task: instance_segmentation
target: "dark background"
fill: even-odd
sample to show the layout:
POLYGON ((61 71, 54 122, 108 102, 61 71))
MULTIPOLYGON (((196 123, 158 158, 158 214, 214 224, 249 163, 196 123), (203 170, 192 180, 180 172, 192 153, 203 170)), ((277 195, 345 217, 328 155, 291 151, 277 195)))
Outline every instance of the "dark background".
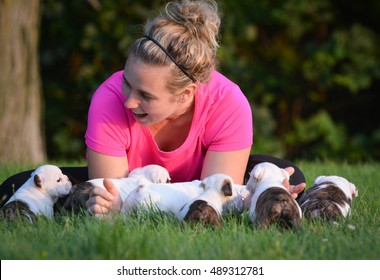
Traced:
MULTIPOLYGON (((252 105, 255 127, 254 153, 265 153, 292 159, 320 159, 343 160, 351 162, 374 160, 380 160, 380 124, 379 119, 380 89, 380 1, 372 0, 365 1, 321 0, 300 1, 292 0, 273 1, 267 0, 223 0, 218 2, 222 14, 221 45, 219 51, 220 71, 240 86, 252 105)), ((40 57, 43 88, 45 133, 48 157, 52 159, 83 159, 85 155, 84 135, 86 130, 87 112, 92 94, 99 85, 114 72, 123 69, 131 43, 142 34, 142 27, 147 17, 163 7, 166 1, 151 0, 129 1, 66 1, 44 0, 40 33, 40 57)))

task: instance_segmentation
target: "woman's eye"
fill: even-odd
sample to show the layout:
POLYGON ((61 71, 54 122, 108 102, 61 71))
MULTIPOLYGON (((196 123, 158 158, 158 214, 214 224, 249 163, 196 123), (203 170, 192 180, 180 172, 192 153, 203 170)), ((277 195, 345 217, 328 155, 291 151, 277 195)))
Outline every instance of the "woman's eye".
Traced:
POLYGON ((149 95, 145 94, 141 94, 142 98, 145 100, 152 100, 153 98, 149 95))

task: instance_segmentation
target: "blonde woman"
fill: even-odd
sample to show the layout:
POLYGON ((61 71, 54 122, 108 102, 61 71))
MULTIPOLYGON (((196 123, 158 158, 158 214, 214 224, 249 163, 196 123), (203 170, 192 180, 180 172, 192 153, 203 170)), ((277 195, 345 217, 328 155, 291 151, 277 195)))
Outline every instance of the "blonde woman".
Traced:
MULTIPOLYGON (((150 164, 157 164, 167 168, 173 182, 181 182, 204 178, 215 173, 224 173, 232 177, 235 183, 243 183, 244 178, 257 162, 269 161, 283 167, 294 166, 288 170, 291 174, 296 170, 292 178, 299 178, 290 183, 299 185, 291 189, 295 196, 305 186, 302 172, 289 162, 263 155, 250 155, 253 139, 252 112, 248 101, 238 86, 216 70, 218 41, 220 21, 217 4, 213 1, 198 1, 183 0, 168 3, 161 13, 146 22, 144 33, 132 45, 124 69, 111 75, 94 93, 89 110, 86 136, 88 172, 85 168, 64 168, 65 174, 82 179, 126 177, 131 170, 150 164)), ((110 181, 105 181, 106 190, 96 187, 86 204, 91 213, 108 213, 110 209, 120 210, 121 202, 119 194, 110 181)), ((14 181, 22 178, 17 176, 10 180, 5 183, 19 185, 14 181)))
MULTIPOLYGON (((214 1, 198 1, 183 0, 168 3, 160 14, 146 23, 144 34, 133 43, 126 62, 124 70, 115 73, 101 85, 94 95, 90 107, 86 137, 89 178, 107 178, 126 177, 130 170, 149 164, 157 164, 166 168, 169 172, 173 182, 189 181, 206 177, 215 173, 225 173, 232 177, 235 183, 242 183, 245 174, 253 140, 252 118, 250 105, 238 86, 220 73, 216 71, 218 40, 220 21, 217 5, 214 1)), ((118 194, 111 183, 105 183, 109 191, 97 188, 86 204, 92 213, 108 213, 110 208, 119 209, 121 204, 118 194)))

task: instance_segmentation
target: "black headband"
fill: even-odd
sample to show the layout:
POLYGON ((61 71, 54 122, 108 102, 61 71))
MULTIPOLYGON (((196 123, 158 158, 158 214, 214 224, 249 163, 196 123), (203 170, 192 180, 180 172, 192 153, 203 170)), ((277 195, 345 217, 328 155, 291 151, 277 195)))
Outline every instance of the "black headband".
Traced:
POLYGON ((149 35, 144 35, 145 38, 151 41, 159 47, 172 61, 182 72, 194 82, 196 82, 196 80, 193 75, 192 75, 185 70, 184 67, 177 62, 176 61, 174 57, 156 40, 149 35))

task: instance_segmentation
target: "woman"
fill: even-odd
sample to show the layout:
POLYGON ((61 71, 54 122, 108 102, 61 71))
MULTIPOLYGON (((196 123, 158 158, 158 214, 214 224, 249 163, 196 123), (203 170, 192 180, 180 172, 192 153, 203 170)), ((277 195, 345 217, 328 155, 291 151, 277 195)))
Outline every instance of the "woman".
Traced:
MULTIPOLYGON (((109 178, 126 177, 130 170, 149 164, 158 164, 168 169, 173 182, 187 181, 204 178, 214 173, 225 173, 232 177, 235 183, 243 183, 253 140, 251 109, 246 98, 238 86, 216 71, 216 56, 220 23, 217 5, 214 1, 195 1, 185 0, 167 3, 164 11, 155 18, 147 22, 143 36, 135 41, 131 48, 124 70, 114 74, 101 85, 95 93, 91 102, 88 119, 88 128, 86 133, 87 155, 89 178, 109 178)), ((89 213, 107 213, 112 209, 119 210, 122 203, 117 191, 110 181, 105 180, 107 190, 96 188, 87 203, 89 213)), ((273 158, 265 156, 258 161, 273 161, 273 158)), ((292 192, 297 193, 305 186, 301 185, 292 192)), ((288 162, 274 159, 284 165, 288 162)), ((289 169, 290 174, 295 170, 289 169)))
MULTIPOLYGON (((197 1, 184 0, 168 3, 163 12, 146 24, 144 34, 133 43, 123 71, 116 72, 99 87, 93 96, 89 110, 86 137, 88 168, 62 168, 63 172, 76 181, 83 181, 95 178, 111 178, 126 177, 130 170, 149 164, 158 164, 168 169, 173 182, 190 181, 196 179, 202 179, 214 173, 225 173, 232 177, 235 183, 243 183, 244 178, 258 162, 269 161, 283 168, 290 166, 289 173, 293 174, 291 183, 298 186, 290 186, 288 182, 283 182, 295 196, 305 187, 303 173, 289 161, 263 155, 250 155, 253 138, 252 113, 249 103, 237 85, 215 70, 217 63, 216 56, 220 23, 217 5, 214 1, 196 0, 197 1)), ((87 203, 89 213, 107 213, 112 209, 119 210, 122 202, 117 191, 110 181, 105 180, 106 190, 96 187, 87 203)), ((12 184, 17 188, 31 175, 29 171, 8 178, 3 184, 1 190, 10 193, 12 184)))

